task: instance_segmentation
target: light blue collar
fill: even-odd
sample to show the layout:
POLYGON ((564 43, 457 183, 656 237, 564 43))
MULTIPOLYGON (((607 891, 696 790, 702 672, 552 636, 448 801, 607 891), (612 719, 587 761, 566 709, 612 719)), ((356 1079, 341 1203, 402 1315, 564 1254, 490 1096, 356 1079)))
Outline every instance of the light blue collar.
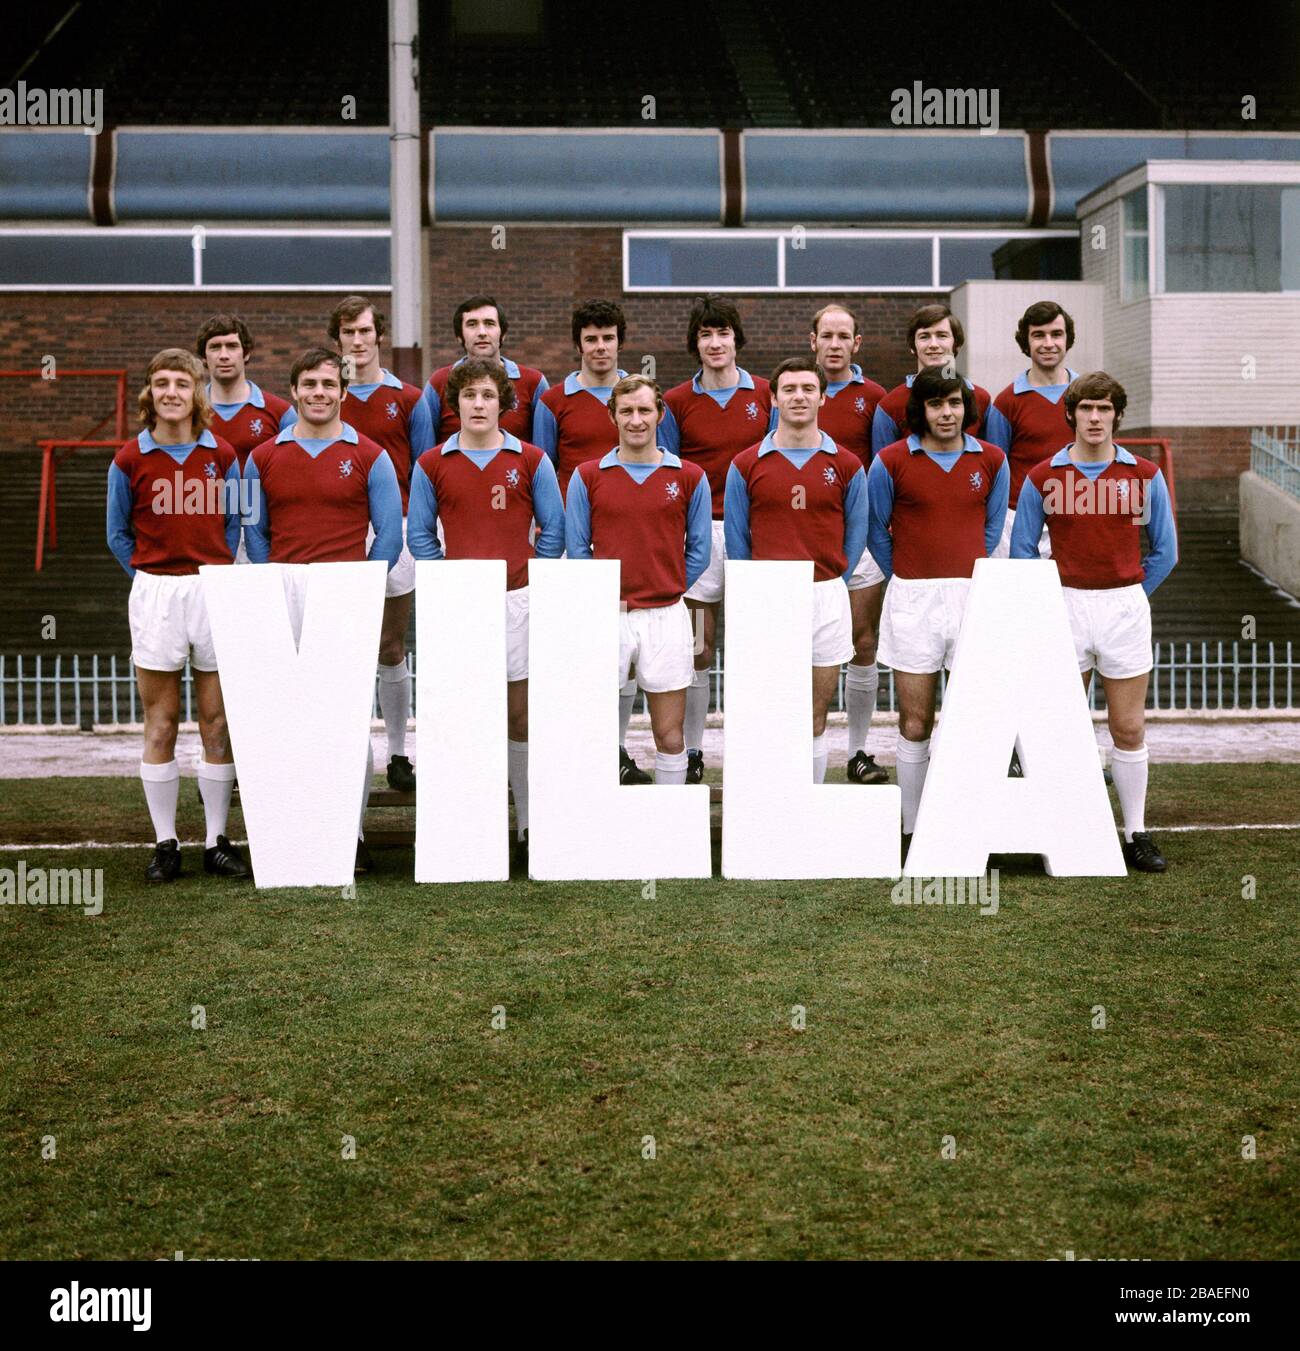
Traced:
MULTIPOLYGON (((266 409, 265 401, 263 393, 259 386, 254 381, 248 380, 249 393, 248 398, 244 401, 244 405, 250 405, 259 409, 266 409)), ((211 402, 212 386, 210 381, 205 388, 211 402)))
MULTIPOLYGON (((962 453, 980 453, 983 449, 978 440, 968 433, 964 433, 964 442, 962 448, 962 453)), ((926 452, 921 444, 921 438, 914 434, 910 434, 907 438, 907 444, 910 452, 914 454, 919 453, 931 453, 936 454, 953 452, 926 452)))
MULTIPOLYGON (((137 442, 142 453, 158 450, 168 451, 176 448, 161 445, 157 443, 148 429, 142 429, 138 435, 137 442)), ((195 446, 201 446, 208 449, 216 449, 216 439, 210 430, 206 429, 196 438, 195 446)))
POLYGON ((1048 386, 1034 386, 1029 383, 1029 371, 1027 370, 1018 375, 1013 383, 1012 389, 1015 396, 1031 392, 1037 393, 1046 398, 1051 402, 1056 403, 1070 383, 1077 377, 1076 373, 1066 367, 1067 379, 1061 383, 1048 386))
MULTIPOLYGON (((752 376, 745 370, 738 367, 739 380, 736 389, 754 390, 755 386, 752 376)), ((704 389, 700 381, 702 373, 702 367, 692 378, 692 390, 697 394, 709 394, 718 392, 704 389)))
MULTIPOLYGON (((905 384, 907 388, 911 388, 917 376, 918 372, 913 372, 905 377, 905 384)), ((975 387, 973 381, 966 377, 961 377, 966 387, 973 390, 975 387)))
MULTIPOLYGON (((299 440, 317 440, 323 438, 312 438, 295 434, 300 424, 295 422, 280 431, 275 438, 276 444, 299 440)), ((358 435, 355 429, 349 424, 342 422, 342 431, 337 440, 353 445, 358 444, 358 435)))
MULTIPOLYGON (((645 466, 655 468, 659 467, 682 468, 682 463, 679 456, 659 445, 662 458, 661 464, 657 466, 645 466)), ((618 459, 618 447, 616 446, 599 461, 599 469, 606 469, 620 466, 624 463, 618 459)))
MULTIPOLYGON (((579 378, 580 371, 576 370, 566 376, 563 387, 565 395, 570 397, 582 391, 593 393, 592 389, 583 385, 579 378)), ((627 372, 617 369, 617 379, 626 378, 627 372)), ((612 389, 612 384, 608 386, 601 386, 597 388, 612 389)))
MULTIPOLYGON (((520 378, 521 372, 520 367, 509 358, 502 355, 500 359, 503 367, 509 379, 516 380, 520 378)), ((468 356, 463 356, 453 363, 453 367, 458 366, 468 359, 468 356)))
MULTIPOLYGON (((769 453, 779 449, 774 440, 774 433, 768 433, 761 442, 758 453, 760 458, 769 453)), ((821 432, 821 440, 820 451, 834 456, 837 452, 836 443, 825 433, 821 432)), ((818 448, 803 447, 798 449, 815 453, 818 448)), ((781 448, 795 450, 791 447, 781 448)))
MULTIPOLYGON (((478 451, 471 452, 462 449, 459 443, 459 432, 452 435, 441 447, 441 453, 444 455, 457 452, 467 454, 484 452, 478 451)), ((503 430, 503 444, 497 450, 522 453, 521 443, 517 437, 503 430)))
MULTIPOLYGON (((1052 467, 1059 467, 1075 463, 1069 453, 1075 443, 1071 442, 1052 457, 1051 462, 1052 467)), ((1136 458, 1123 447, 1117 444, 1115 462, 1132 465, 1136 464, 1136 458)))

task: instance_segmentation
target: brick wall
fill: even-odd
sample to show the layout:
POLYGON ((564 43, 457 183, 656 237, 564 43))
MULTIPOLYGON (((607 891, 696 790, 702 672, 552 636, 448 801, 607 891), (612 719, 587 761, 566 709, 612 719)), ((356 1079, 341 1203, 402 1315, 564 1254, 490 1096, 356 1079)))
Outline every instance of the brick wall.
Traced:
MULTIPOLYGON (((293 359, 308 345, 325 341, 324 318, 334 298, 325 293, 294 294, 264 293, 243 294, 11 293, 6 296, 0 326, 0 369, 38 369, 47 355, 55 358, 55 368, 126 368, 128 372, 127 425, 134 432, 136 401, 150 358, 165 345, 191 349, 195 333, 206 318, 218 309, 235 310, 247 320, 257 345, 249 371, 253 380, 284 392, 293 359)), ((0 450, 31 449, 37 437, 80 437, 113 409, 113 382, 96 380, 0 380, 0 450)))
MULTIPOLYGON (((505 349, 516 359, 543 369, 553 381, 577 365, 568 328, 574 302, 594 297, 620 300, 629 319, 624 368, 637 370, 643 354, 655 355, 659 380, 666 387, 688 377, 699 365, 685 350, 685 328, 692 297, 688 294, 622 296, 621 230, 616 228, 506 228, 503 249, 494 249, 490 226, 441 228, 426 231, 430 356, 444 362, 456 354, 449 321, 458 302, 476 289, 495 295, 507 313, 510 327, 505 349)), ((804 350, 810 315, 834 296, 797 294, 788 296, 760 295, 738 298, 748 340, 741 362, 756 374, 766 375, 782 358, 804 350)), ((913 365, 901 337, 912 310, 932 296, 898 294, 857 296, 855 306, 865 337, 859 360, 867 373, 887 386, 895 385, 913 365)))

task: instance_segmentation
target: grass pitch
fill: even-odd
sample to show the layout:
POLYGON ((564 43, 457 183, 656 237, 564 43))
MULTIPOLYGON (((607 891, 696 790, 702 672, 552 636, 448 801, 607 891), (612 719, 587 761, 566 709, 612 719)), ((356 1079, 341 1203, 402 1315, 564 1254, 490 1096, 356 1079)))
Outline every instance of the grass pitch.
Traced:
MULTIPOLYGON (((208 882, 192 849, 181 882, 147 890, 140 877, 148 849, 4 853, 0 866, 104 867, 104 914, 0 906, 0 995, 4 1032, 0 1125, 0 1257, 49 1258, 256 1257, 720 1257, 1025 1258, 1280 1258, 1300 1255, 1297 1191, 1297 831, 1159 833, 1174 822, 1300 821, 1300 768, 1276 765, 1161 766, 1154 768, 1149 818, 1172 866, 1164 878, 1052 881, 1027 863, 1002 871, 999 910, 891 904, 889 882, 811 883, 658 882, 652 901, 636 883, 415 887, 409 850, 379 851, 380 874, 358 880, 356 897, 208 882)), ((9 781, 0 808, 0 842, 149 838, 138 782, 88 779, 9 781)), ((184 785, 181 834, 200 834, 200 809, 184 785)))

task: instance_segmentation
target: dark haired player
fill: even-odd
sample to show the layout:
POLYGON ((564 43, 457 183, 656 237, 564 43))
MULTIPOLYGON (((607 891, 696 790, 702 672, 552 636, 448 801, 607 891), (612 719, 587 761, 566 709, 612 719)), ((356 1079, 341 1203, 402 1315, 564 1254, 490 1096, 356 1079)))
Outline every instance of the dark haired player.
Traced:
POLYGON ((1044 524, 1049 532, 1085 690, 1095 668, 1105 689, 1108 725, 1114 745, 1111 770, 1123 820, 1124 856, 1131 867, 1144 872, 1163 872, 1167 865, 1144 824, 1149 759, 1144 737, 1145 702, 1152 661, 1152 636, 1149 598, 1178 562, 1178 543, 1167 486, 1159 467, 1114 443, 1127 404, 1123 386, 1102 371, 1076 378, 1064 394, 1065 415, 1076 439, 1031 468, 1024 479, 1011 545, 1012 558, 1036 558, 1044 524), (1151 550, 1142 558, 1139 525, 1146 524, 1151 550))
MULTIPOLYGON (((1072 439, 1073 433, 1065 413, 1064 394, 1076 374, 1065 366, 1066 355, 1076 340, 1073 318, 1055 301, 1039 301, 1027 307, 1016 329, 1017 344, 1030 361, 1030 366, 994 398, 994 406, 1005 416, 1012 432, 1007 450, 1011 479, 1008 511, 1003 536, 993 556, 1008 557, 1021 486, 1030 468, 1053 455, 1072 439)), ((1047 557, 1046 536, 1039 546, 1047 557)))
MULTIPOLYGON (((606 455, 617 437, 607 406, 611 390, 627 373, 619 368, 619 352, 627 333, 623 309, 616 303, 594 298, 575 307, 571 317, 571 336, 581 364, 561 384, 546 389, 538 402, 533 421, 532 442, 549 454, 557 473, 561 494, 565 495, 572 474, 580 464, 606 455)), ((620 783, 643 784, 653 781, 634 761, 625 745, 637 687, 634 673, 620 689, 619 730, 620 783)))
MULTIPOLYGON (((490 360, 502 365, 515 390, 515 404, 502 416, 501 429, 521 439, 529 439, 540 398, 548 388, 547 378, 540 370, 518 364, 502 354, 501 350, 509 325, 506 315, 495 298, 485 293, 468 296, 457 306, 451 320, 452 332, 463 353, 458 362, 470 358, 490 360)), ((446 385, 454 364, 435 369, 422 392, 435 430, 435 443, 444 442, 459 429, 458 410, 446 399, 446 385)))
MULTIPOLYGON (((291 387, 298 414, 296 421, 253 450, 246 464, 247 499, 254 509, 244 516, 243 529, 251 563, 351 562, 382 558, 391 572, 403 549, 402 498, 393 461, 383 447, 342 419, 342 408, 347 386, 343 357, 328 348, 312 348, 299 357, 291 370, 291 387)), ((359 824, 358 869, 366 872, 371 866, 359 824)), ((373 772, 373 757, 367 736, 367 767, 362 822, 373 772)))
POLYGON ((564 548, 564 508, 552 463, 540 449, 500 429, 500 415, 514 404, 514 387, 499 362, 470 357, 453 369, 445 388, 447 400, 456 408, 461 430, 421 457, 413 471, 409 520, 409 543, 415 559, 501 558, 507 562, 506 612, 508 777, 516 808, 516 863, 526 864, 528 845, 528 672, 529 558, 560 558, 564 548), (535 520, 538 528, 535 553, 529 537, 535 520), (438 524, 442 524, 446 548, 439 541, 438 524))
POLYGON ((738 308, 732 300, 714 293, 696 299, 688 319, 685 350, 701 364, 693 378, 669 390, 664 397, 668 409, 660 430, 660 445, 705 470, 711 488, 713 517, 711 558, 707 570, 686 593, 686 606, 696 612, 695 673, 686 699, 685 732, 689 763, 687 783, 702 783, 704 768, 702 745, 709 700, 709 672, 714 656, 718 609, 723 595, 726 553, 724 525, 724 497, 727 472, 735 455, 760 439, 769 423, 770 401, 767 380, 753 377, 736 363, 746 339, 738 308))
POLYGON ((210 626, 199 569, 203 564, 231 564, 239 538, 239 464, 233 447, 208 429, 210 410, 202 384, 204 369, 194 354, 175 348, 162 350, 151 360, 139 402, 142 430, 117 450, 107 476, 107 538, 109 547, 132 581, 128 608, 133 660, 143 708, 144 744, 140 773, 157 845, 145 873, 149 882, 173 881, 182 869, 175 821, 180 777, 174 751, 180 715, 182 670, 190 660, 203 753, 196 772, 206 820, 204 871, 221 876, 248 877, 249 869, 225 834, 235 773, 210 626))
POLYGON ((853 655, 852 624, 847 583, 866 544, 867 522, 865 475, 861 461, 819 428, 818 421, 826 387, 826 374, 812 356, 790 358, 777 365, 769 382, 778 416, 776 427, 759 443, 738 454, 729 466, 725 495, 725 529, 729 559, 810 560, 813 564, 812 634, 812 690, 813 782, 824 782, 828 756, 824 736, 828 709, 837 687, 840 666, 853 655))
POLYGON ((950 666, 964 612, 975 560, 989 555, 1001 536, 1009 477, 1004 451, 963 431, 974 417, 974 393, 960 377, 929 368, 916 374, 906 406, 910 435, 881 449, 870 467, 867 483, 869 514, 868 546, 888 581, 878 643, 881 658, 894 672, 899 705, 897 780, 902 796, 902 831, 908 838, 913 832, 928 765, 939 670, 950 666))
POLYGON ((710 541, 710 493, 704 471, 658 444, 656 433, 665 410, 657 383, 645 376, 632 375, 617 382, 610 396, 609 411, 617 429, 618 444, 600 459, 582 463, 571 478, 566 506, 566 545, 570 559, 616 558, 620 559, 620 674, 624 681, 635 667, 639 686, 646 691, 656 752, 655 783, 680 784, 687 781, 687 757, 682 732, 687 690, 692 674, 692 625, 682 597, 708 564, 710 541))
MULTIPOLYGON (((910 389, 917 374, 928 369, 956 374, 956 359, 965 342, 964 327, 946 303, 937 302, 921 306, 912 315, 907 328, 907 344, 916 361, 916 373, 906 377, 903 383, 888 391, 878 404, 873 418, 872 447, 874 454, 902 437, 908 424, 906 413, 910 389)), ((964 431, 995 444, 1005 451, 1010 442, 1011 429, 1002 413, 992 406, 988 391, 970 381, 964 380, 973 397, 964 431)))
POLYGON ((198 331, 195 344, 196 355, 206 363, 209 376, 207 394, 213 410, 212 426, 214 433, 229 442, 238 455, 241 471, 250 451, 293 418, 292 404, 275 393, 264 391, 246 376, 246 365, 254 349, 251 333, 241 317, 230 313, 219 313, 210 317, 198 331))
MULTIPOLYGON (((352 295, 341 301, 330 315, 327 331, 345 359, 348 380, 341 410, 343 421, 384 448, 393 462, 406 516, 411 468, 420 455, 434 444, 433 423, 420 391, 381 366, 380 349, 386 326, 385 316, 364 296, 352 295)), ((413 557, 403 541, 400 557, 388 576, 378 659, 379 702, 388 741, 387 781, 392 789, 413 792, 417 782, 405 747, 411 703, 411 681, 406 659, 406 635, 410 622, 415 582, 413 557)))

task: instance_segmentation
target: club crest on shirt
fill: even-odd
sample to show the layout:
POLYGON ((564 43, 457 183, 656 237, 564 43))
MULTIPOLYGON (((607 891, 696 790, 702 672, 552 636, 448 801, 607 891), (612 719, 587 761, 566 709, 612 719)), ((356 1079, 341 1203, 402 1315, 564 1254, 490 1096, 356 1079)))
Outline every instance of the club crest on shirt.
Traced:
POLYGON ((982 487, 983 479, 982 471, 977 470, 970 475, 970 482, 973 490, 978 491, 982 487))
POLYGON ((386 403, 386 415, 391 420, 396 420, 398 416, 398 403, 394 400, 386 403))
POLYGON ((751 400, 747 403, 746 412, 750 420, 758 421, 760 415, 760 411, 756 401, 751 400))
POLYGON ((215 479, 217 476, 217 466, 215 461, 209 460, 204 464, 203 469, 205 476, 209 479, 215 479))
POLYGON ((857 413, 862 414, 866 412, 866 401, 864 397, 859 396, 855 399, 854 408, 857 413))
POLYGON ((666 493, 668 501, 673 501, 677 500, 680 494, 680 488, 678 482, 674 481, 669 481, 666 486, 666 493))
POLYGON ((1129 483, 1125 480, 1118 480, 1115 485, 1115 493, 1121 499, 1127 500, 1129 489, 1129 483))
POLYGON ((832 485, 836 482, 836 477, 834 469, 828 465, 823 468, 823 476, 824 482, 828 485, 832 485))
POLYGON ((507 484, 513 488, 519 486, 520 478, 518 470, 512 467, 506 470, 505 476, 507 484))
POLYGON ((340 478, 346 478, 351 476, 353 471, 353 462, 350 458, 340 462, 339 466, 340 478))
POLYGON ((249 428, 251 435, 260 437, 263 434, 264 424, 261 418, 252 418, 249 423, 249 428))

